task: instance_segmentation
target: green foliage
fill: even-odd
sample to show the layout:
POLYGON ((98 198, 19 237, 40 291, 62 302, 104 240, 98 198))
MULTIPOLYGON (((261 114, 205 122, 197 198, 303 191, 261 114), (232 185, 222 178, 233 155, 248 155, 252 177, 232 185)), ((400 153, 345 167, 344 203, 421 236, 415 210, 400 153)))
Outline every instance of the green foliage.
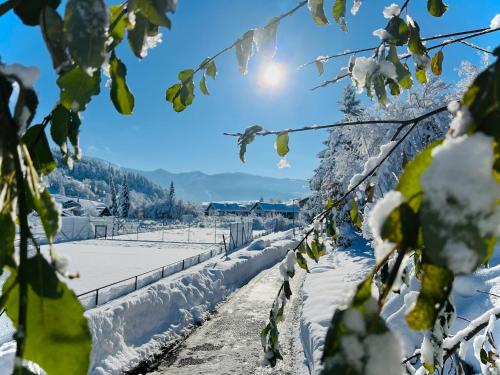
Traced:
POLYGON ((75 67, 69 71, 64 73, 57 79, 57 83, 61 90, 60 97, 60 103, 66 108, 77 112, 85 110, 86 106, 90 101, 92 96, 99 94, 100 90, 100 84, 101 78, 100 71, 95 72, 91 77, 79 67, 75 67))
POLYGON ((448 7, 442 0, 428 0, 427 3, 427 8, 430 14, 436 17, 440 17, 447 11, 448 7))
POLYGON ((112 41, 108 48, 108 49, 112 49, 116 47, 122 41, 125 36, 126 29, 131 26, 129 23, 128 18, 124 16, 124 11, 122 6, 118 5, 111 5, 109 8, 109 23, 114 26, 110 32, 110 36, 112 37, 112 41))
MULTIPOLYGON (((60 281, 51 265, 39 254, 27 260, 24 276, 28 287, 28 294, 29 306, 26 325, 30 328, 25 339, 25 358, 37 363, 49 374, 59 375, 88 373, 91 345, 91 339, 86 319, 83 315, 84 310, 73 291, 60 281)), ((5 306, 8 316, 16 326, 19 321, 18 309, 19 299, 19 286, 21 274, 13 270, 3 288, 3 292, 9 291, 5 306)))
POLYGON ((152 24, 169 28, 171 28, 171 22, 166 15, 167 12, 175 10, 175 6, 172 1, 168 0, 137 0, 134 8, 140 9, 141 13, 146 17, 147 17, 152 24))
POLYGON ((301 253, 302 252, 296 252, 296 261, 300 268, 304 269, 308 274, 309 272, 308 265, 307 261, 301 253))
POLYGON ((129 115, 133 113, 135 99, 128 87, 125 79, 127 72, 126 67, 116 56, 113 50, 109 61, 110 67, 109 71, 111 78, 111 90, 110 95, 113 103, 118 112, 125 115, 129 115))
POLYGON ((451 291, 453 280, 453 274, 445 268, 430 264, 423 264, 423 273, 421 279, 421 289, 415 305, 406 317, 409 327, 415 330, 424 330, 432 328, 441 307, 442 308, 451 291))
POLYGON ((400 84, 402 88, 406 89, 410 89, 413 85, 413 81, 410 72, 406 63, 401 63, 401 62, 398 56, 396 47, 392 44, 389 48, 389 52, 387 60, 391 62, 395 65, 398 79, 398 83, 400 84))
POLYGON ((325 25, 329 23, 324 11, 324 7, 323 0, 312 0, 314 1, 309 1, 309 6, 314 22, 319 25, 325 25))
POLYGON ((387 26, 386 25, 386 30, 392 37, 390 40, 391 44, 394 44, 398 46, 401 46, 407 43, 410 35, 410 30, 408 26, 405 21, 398 16, 396 16, 391 18, 387 26))
POLYGON ((107 14, 103 0, 89 0, 85 1, 77 0, 68 0, 64 18, 64 29, 69 50, 72 58, 82 69, 92 72, 99 69, 104 61, 105 55, 106 28, 107 22, 107 14))
POLYGON ((347 31, 347 25, 345 20, 346 6, 346 0, 335 0, 335 1, 332 12, 333 12, 333 16, 336 22, 340 24, 343 31, 347 31))
POLYGON ((407 203, 403 203, 393 210, 387 218, 382 227, 381 238, 387 240, 397 245, 403 250, 415 249, 417 247, 418 239, 418 228, 419 230, 418 216, 407 203))
POLYGON ((31 26, 35 26, 39 24, 40 18, 40 14, 44 5, 48 6, 55 9, 59 6, 60 0, 19 0, 15 2, 10 0, 11 5, 14 9, 14 11, 24 24, 31 26))
POLYGON ((437 140, 428 146, 418 154, 415 158, 408 162, 401 175, 396 190, 402 193, 410 207, 416 212, 419 210, 423 195, 422 187, 420 181, 420 177, 422 174, 432 162, 432 158, 431 153, 434 148, 442 143, 442 140, 437 140))
POLYGON ((422 43, 420 35, 420 30, 419 26, 417 22, 412 20, 408 25, 410 31, 408 43, 407 45, 410 52, 416 55, 424 55, 427 51, 426 47, 422 43))
POLYGON ((349 213, 351 221, 353 225, 357 230, 361 230, 363 219, 361 214, 359 211, 358 205, 355 198, 351 202, 351 208, 349 213))
POLYGON ((240 156, 240 161, 245 162, 245 160, 246 146, 251 143, 255 140, 256 134, 263 130, 262 126, 256 125, 251 126, 246 128, 244 133, 238 138, 238 144, 240 148, 239 156, 240 156))
POLYGON ((276 139, 275 147, 277 152, 280 157, 284 157, 288 154, 289 150, 289 138, 288 133, 289 132, 286 131, 279 133, 276 139))
POLYGON ((442 65, 444 57, 442 50, 439 50, 433 57, 431 61, 431 68, 434 75, 438 76, 442 74, 442 65))
POLYGON ((4 201, 5 197, 4 196, 0 196, 2 200, 2 209, 0 212, 0 273, 2 276, 5 265, 14 265, 14 244, 16 232, 15 219, 14 215, 10 211, 10 205, 4 206, 6 202, 4 201))
POLYGON ((64 23, 60 15, 50 6, 45 6, 41 13, 41 31, 52 60, 54 69, 58 72, 66 70, 71 64, 70 58, 67 52, 67 47, 64 31, 64 23))
POLYGON ((180 72, 178 76, 180 83, 175 84, 169 88, 166 92, 166 100, 172 103, 173 108, 176 112, 180 112, 184 110, 187 106, 191 105, 195 97, 194 92, 194 88, 195 88, 193 80, 194 74, 194 69, 187 69, 180 72))

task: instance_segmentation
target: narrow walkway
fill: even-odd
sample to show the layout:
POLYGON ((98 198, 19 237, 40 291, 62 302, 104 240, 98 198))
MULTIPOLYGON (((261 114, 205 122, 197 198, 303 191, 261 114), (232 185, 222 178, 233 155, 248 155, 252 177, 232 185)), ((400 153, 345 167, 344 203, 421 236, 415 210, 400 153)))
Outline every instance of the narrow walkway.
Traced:
POLYGON ((298 272, 292 281, 291 286, 294 294, 285 311, 285 320, 280 327, 282 352, 285 361, 280 361, 277 367, 273 369, 260 367, 258 363, 262 352, 259 334, 267 319, 272 302, 280 286, 281 277, 277 266, 262 272, 231 296, 228 301, 222 304, 216 314, 188 337, 183 344, 163 359, 157 370, 152 373, 157 375, 164 374, 172 375, 177 374, 243 375, 250 374, 296 374, 296 361, 298 355, 302 358, 301 346, 297 339, 300 290, 304 277, 304 272, 298 272))

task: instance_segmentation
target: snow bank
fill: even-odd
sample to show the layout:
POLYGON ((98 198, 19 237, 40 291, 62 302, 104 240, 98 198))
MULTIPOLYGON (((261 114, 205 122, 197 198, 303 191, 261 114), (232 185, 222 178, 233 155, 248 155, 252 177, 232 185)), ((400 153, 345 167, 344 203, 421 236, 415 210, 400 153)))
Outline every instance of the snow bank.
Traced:
POLYGON ((132 368, 156 353, 163 347, 174 342, 190 331, 194 325, 202 321, 230 292, 244 285, 262 270, 270 267, 283 259, 287 250, 295 244, 291 230, 265 237, 273 243, 259 252, 246 248, 232 254, 227 258, 222 257, 192 268, 185 272, 177 274, 86 313, 93 338, 92 364, 90 374, 95 375, 122 373, 123 369, 132 368))
POLYGON ((319 374, 321 367, 321 361, 326 333, 331 321, 335 309, 344 306, 355 287, 366 275, 375 262, 372 257, 373 251, 362 238, 357 238, 350 249, 340 248, 330 252, 325 256, 321 258, 318 264, 310 263, 310 273, 306 275, 303 287, 303 301, 300 319, 300 335, 304 351, 306 362, 311 374, 319 374))

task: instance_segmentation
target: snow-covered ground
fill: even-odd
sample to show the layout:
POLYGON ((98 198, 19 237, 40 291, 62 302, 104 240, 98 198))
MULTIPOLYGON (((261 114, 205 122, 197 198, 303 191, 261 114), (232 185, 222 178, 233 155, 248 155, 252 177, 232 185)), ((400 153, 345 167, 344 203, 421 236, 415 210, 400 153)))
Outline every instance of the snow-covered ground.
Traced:
MULTIPOLYGON (((209 251, 216 245, 209 245, 176 243, 129 241, 101 240, 89 240, 76 242, 54 244, 55 251, 60 255, 67 257, 69 261, 69 271, 73 273, 79 272, 80 278, 64 281, 78 294, 151 270, 205 252, 209 251)), ((48 246, 42 246, 42 252, 48 255, 48 246)))
POLYGON ((199 328, 194 331, 180 346, 167 354, 154 367, 158 366, 153 373, 157 375, 168 374, 282 374, 298 374, 295 358, 302 357, 299 339, 293 334, 298 328, 298 314, 301 299, 296 297, 299 293, 305 272, 299 271, 291 281, 294 297, 286 307, 285 312, 286 319, 280 327, 282 354, 285 360, 279 361, 276 368, 260 367, 260 358, 263 354, 259 333, 267 322, 271 306, 283 279, 277 265, 270 269, 263 271, 235 293, 217 308, 216 314, 199 328))
POLYGON ((335 310, 346 304, 353 290, 369 271, 374 262, 371 249, 363 238, 358 238, 349 249, 338 248, 323 256, 317 265, 312 261, 308 261, 310 272, 306 277, 303 286, 303 297, 302 310, 300 318, 300 332, 306 363, 311 374, 319 374, 321 367, 320 362, 323 350, 325 336, 335 310))

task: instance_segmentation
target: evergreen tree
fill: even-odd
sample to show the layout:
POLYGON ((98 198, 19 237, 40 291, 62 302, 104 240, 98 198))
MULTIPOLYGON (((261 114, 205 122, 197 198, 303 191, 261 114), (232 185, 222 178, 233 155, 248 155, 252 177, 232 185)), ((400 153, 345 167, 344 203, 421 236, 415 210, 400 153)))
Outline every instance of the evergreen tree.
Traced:
POLYGON ((173 219, 174 218, 175 204, 175 189, 173 181, 171 181, 168 198, 167 202, 168 204, 168 209, 169 217, 173 219))
POLYGON ((110 191, 111 205, 110 210, 111 208, 112 215, 116 217, 119 216, 119 210, 117 198, 116 189, 114 182, 114 172, 111 172, 109 176, 109 187, 110 191))
POLYGON ((121 188, 120 201, 120 206, 121 210, 120 211, 121 217, 126 218, 128 218, 130 209, 130 200, 129 189, 126 175, 124 175, 122 184, 121 188))

